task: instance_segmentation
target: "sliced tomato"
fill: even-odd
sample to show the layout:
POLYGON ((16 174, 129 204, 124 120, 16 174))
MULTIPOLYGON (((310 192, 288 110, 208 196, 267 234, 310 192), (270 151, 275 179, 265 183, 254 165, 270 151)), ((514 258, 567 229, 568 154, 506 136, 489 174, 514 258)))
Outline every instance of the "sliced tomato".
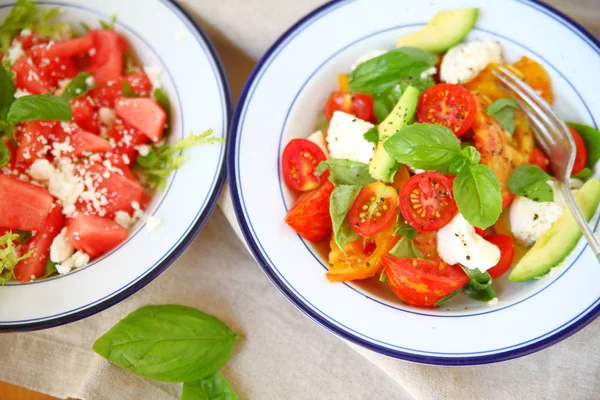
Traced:
POLYGON ((533 148, 530 153, 530 157, 529 162, 531 164, 537 165, 539 167, 544 171, 547 172, 549 168, 549 161, 548 159, 542 151, 537 147, 533 147, 533 148))
POLYGON ((394 180, 391 184, 391 186, 395 188, 398 193, 400 193, 402 189, 411 176, 409 170, 405 165, 401 165, 399 169, 394 178, 394 180))
POLYGON ((339 282, 366 279, 377 275, 381 270, 381 262, 382 256, 386 255, 392 249, 399 239, 399 235, 393 235, 393 226, 373 236, 361 238, 345 245, 344 252, 338 247, 332 238, 330 243, 331 249, 329 256, 330 267, 326 275, 327 279, 331 282, 339 282))
POLYGON ((132 164, 135 161, 138 152, 135 148, 143 144, 147 144, 149 141, 148 137, 135 128, 128 124, 120 118, 117 118, 107 135, 115 141, 115 151, 119 156, 126 155, 132 164))
POLYGON ((412 176, 404 186, 400 194, 400 210, 405 220, 413 227, 419 231, 436 231, 447 225, 454 217, 458 211, 456 203, 453 197, 452 188, 452 182, 447 176, 437 172, 426 172, 412 176))
POLYGON ((319 146, 306 139, 300 138, 298 139, 292 139, 285 148, 282 155, 282 169, 284 180, 289 188, 293 190, 304 191, 309 191, 314 189, 321 185, 326 178, 324 175, 317 175, 316 170, 320 162, 326 160, 326 156, 319 146))
POLYGON ((32 94, 40 94, 48 92, 52 89, 52 85, 47 80, 42 77, 41 71, 31 60, 31 59, 24 55, 15 61, 12 67, 13 71, 15 74, 15 84, 16 88, 27 91, 32 94))
POLYGON ((111 151, 111 145, 107 140, 99 136, 86 131, 73 124, 69 125, 70 132, 65 132, 61 128, 59 132, 55 132, 59 142, 68 142, 73 149, 71 152, 63 152, 63 154, 78 157, 89 155, 91 153, 105 153, 111 151))
POLYGON ((487 271, 493 279, 498 278, 510 269, 513 261, 515 252, 514 250, 513 241, 511 237, 507 235, 497 234, 493 234, 484 238, 488 241, 496 245, 499 249, 501 254, 499 262, 495 266, 491 268, 487 271))
POLYGON ((390 286, 396 295, 406 303, 419 307, 433 307, 440 299, 461 288, 467 283, 468 277, 459 265, 448 265, 442 261, 402 258, 384 255, 382 261, 390 286))
POLYGON ((17 161, 27 166, 31 165, 34 161, 43 156, 44 149, 48 150, 50 142, 49 142, 56 125, 56 123, 52 121, 29 121, 24 123, 18 137, 19 146, 16 153, 16 157, 17 161))
POLYGON ((46 56, 49 58, 69 58, 89 51, 93 47, 94 43, 93 38, 89 35, 51 44, 45 50, 46 56))
POLYGON ((140 96, 146 97, 150 95, 153 87, 151 82, 146 73, 142 69, 135 72, 125 76, 124 80, 129 83, 134 93, 140 96))
POLYGON ((128 236, 128 231, 110 219, 92 215, 88 215, 80 212, 73 218, 67 219, 68 236, 68 240, 75 249, 80 250, 86 253, 92 258, 109 251, 124 241, 128 236))
POLYGON ((20 180, 3 175, 0 175, 0 226, 11 229, 33 231, 39 231, 43 229, 45 221, 51 211, 53 204, 53 199, 49 192, 45 189, 20 180))
POLYGON ((94 101, 98 106, 114 107, 117 99, 121 94, 122 90, 121 81, 117 80, 104 83, 98 85, 89 91, 88 94, 94 101))
POLYGON ((15 268, 15 275, 18 280, 22 282, 28 282, 33 278, 37 278, 43 275, 50 253, 50 248, 54 239, 61 231, 65 225, 65 218, 59 205, 56 204, 46 219, 42 230, 38 231, 34 237, 27 243, 23 253, 33 250, 33 254, 29 257, 19 262, 15 268))
MULTIPOLYGON (((134 162, 136 160, 133 160, 128 157, 114 152, 111 152, 104 155, 104 160, 108 160, 111 164, 113 166, 120 169, 123 173, 124 177, 132 180, 137 182, 136 178, 132 171, 131 171, 130 167, 134 162)), ((144 204, 144 200, 141 201, 140 204, 144 204)))
POLYGON ((327 181, 324 185, 310 192, 302 194, 288 212, 285 218, 285 222, 301 236, 306 239, 313 242, 319 242, 328 237, 331 231, 332 224, 329 212, 329 199, 334 187, 332 183, 327 181))
POLYGON ((454 132, 456 136, 461 136, 469 130, 473 123, 475 118, 476 106, 475 98, 471 92, 459 85, 443 83, 431 87, 425 90, 420 97, 417 109, 417 120, 422 123, 439 124, 445 126, 454 132))
POLYGON ((31 53, 31 58, 36 66, 39 67, 40 75, 51 87, 57 87, 60 81, 64 79, 70 79, 77 75, 78 71, 72 59, 68 58, 48 57, 46 47, 35 47, 31 53))
POLYGON ((21 43, 22 48, 26 51, 37 45, 45 44, 49 41, 47 37, 37 32, 31 32, 30 34, 26 35, 21 34, 15 37, 14 41, 17 41, 21 43))
POLYGON ((73 114, 73 120, 78 126, 87 131, 94 134, 99 134, 99 128, 98 117, 92 98, 85 96, 87 97, 79 97, 71 100, 71 106, 73 114))
POLYGON ((438 248, 437 231, 431 231, 429 232, 417 232, 413 240, 414 243, 424 256, 425 259, 434 260, 441 260, 438 252, 438 248))
POLYGON ((581 136, 577 131, 570 127, 569 128, 575 143, 576 147, 576 156, 574 164, 572 170, 572 174, 576 174, 582 170, 586 166, 587 160, 587 150, 584 142, 581 136))
POLYGON ((332 93, 325 106, 324 113, 327 120, 330 121, 335 111, 342 111, 346 113, 351 114, 362 120, 371 121, 374 119, 373 104, 374 104, 372 96, 364 93, 349 93, 342 91, 332 93))
POLYGON ((361 189, 349 210, 348 215, 349 222, 354 231, 363 236, 370 236, 374 235, 396 223, 398 200, 398 195, 395 189, 380 182, 374 182, 361 189))
POLYGON ((123 72, 123 56, 125 49, 123 40, 118 34, 111 30, 91 30, 89 33, 93 41, 93 47, 90 51, 91 59, 88 71, 94 75, 95 81, 99 84, 106 83, 111 81, 120 80, 123 72))
POLYGON ((148 98, 129 98, 121 97, 116 100, 115 109, 115 114, 146 135, 151 141, 156 142, 162 139, 167 119, 166 113, 156 100, 148 98))

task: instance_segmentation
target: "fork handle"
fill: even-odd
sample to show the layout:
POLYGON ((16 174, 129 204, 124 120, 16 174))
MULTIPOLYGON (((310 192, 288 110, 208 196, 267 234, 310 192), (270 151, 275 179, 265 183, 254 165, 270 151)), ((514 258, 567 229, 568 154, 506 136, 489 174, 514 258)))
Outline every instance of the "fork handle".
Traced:
POLYGON ((568 184, 562 183, 561 182, 560 187, 567 206, 570 210, 572 215, 579 226, 596 257, 600 264, 600 244, 597 239, 592 230, 589 226, 587 221, 576 202, 568 184))

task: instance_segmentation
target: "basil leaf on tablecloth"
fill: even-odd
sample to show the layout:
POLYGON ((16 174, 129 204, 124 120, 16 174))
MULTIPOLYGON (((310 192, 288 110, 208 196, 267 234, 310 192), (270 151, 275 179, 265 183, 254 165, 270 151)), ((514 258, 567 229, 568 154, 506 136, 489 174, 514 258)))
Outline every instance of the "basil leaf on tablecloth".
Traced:
POLYGON ((537 202, 551 202, 554 200, 553 195, 553 189, 547 182, 553 178, 537 166, 528 164, 526 165, 521 165, 511 173, 507 184, 510 192, 516 195, 523 196, 537 202))
POLYGON ((72 120, 72 111, 69 102, 63 98, 46 94, 47 95, 29 95, 17 98, 12 103, 8 111, 7 118, 7 122, 13 126, 20 122, 32 120, 48 120, 68 122, 72 120))
POLYGON ((219 372, 216 373, 206 378, 200 380, 189 382, 185 382, 182 389, 181 400, 239 400, 239 398, 233 391, 229 384, 219 372))
POLYGON ((345 159, 331 159, 326 161, 322 161, 318 166, 316 172, 320 175, 324 173, 328 168, 330 172, 329 180, 335 185, 354 185, 365 186, 375 181, 370 174, 368 165, 363 163, 353 161, 345 159))
POLYGON ((169 382, 189 382, 208 377, 216 372, 230 357, 236 340, 241 338, 218 319, 193 308, 179 305, 161 305, 159 306, 145 306, 131 313, 117 324, 93 344, 94 351, 114 364, 140 375, 155 380, 169 382))

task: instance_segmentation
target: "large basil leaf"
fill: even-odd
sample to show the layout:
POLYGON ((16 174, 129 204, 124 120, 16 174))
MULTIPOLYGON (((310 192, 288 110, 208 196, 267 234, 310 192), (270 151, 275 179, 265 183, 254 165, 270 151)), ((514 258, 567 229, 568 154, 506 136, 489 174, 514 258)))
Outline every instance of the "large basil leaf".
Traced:
POLYGON ((478 269, 469 269, 463 266, 461 266, 464 272, 469 276, 469 280, 463 288, 463 292, 469 297, 475 300, 487 302, 497 297, 496 293, 491 286, 493 280, 488 272, 483 272, 478 269))
POLYGON ((518 105, 515 99, 511 98, 502 98, 495 101, 489 105, 486 109, 486 113, 491 116, 495 118, 502 126, 505 130, 511 134, 513 134, 515 129, 515 112, 518 105))
POLYGON ((342 251, 344 251, 345 245, 350 242, 357 240, 359 236, 351 227, 346 217, 349 209, 352 205, 356 197, 361 190, 361 186, 357 185, 339 185, 334 188, 330 197, 330 214, 332 222, 332 226, 335 242, 342 251))
POLYGON ((369 170, 369 166, 366 164, 345 159, 330 159, 319 164, 316 171, 320 175, 324 173, 328 168, 330 172, 329 180, 336 185, 356 185, 365 186, 375 181, 371 176, 369 170))
POLYGON ((494 224, 498 219, 502 210, 502 199, 500 187, 497 177, 493 171, 487 166, 482 164, 467 164, 458 174, 455 179, 453 186, 454 197, 459 210, 471 225, 484 229, 494 224))
POLYGON ((181 400, 239 400, 238 396, 233 391, 229 384, 219 372, 216 372, 215 374, 203 379, 191 382, 185 382, 182 389, 181 400))
POLYGON ((519 166, 510 176, 508 182, 508 188, 510 192, 516 195, 523 196, 538 202, 551 202, 554 200, 552 187, 546 181, 553 179, 539 167, 535 165, 530 165, 528 164, 519 166))
POLYGON ((14 84, 6 69, 0 66, 0 106, 7 105, 13 101, 14 97, 15 89, 14 84))
POLYGON ((405 236, 399 240, 389 253, 390 255, 403 258, 424 258, 423 254, 414 243, 413 239, 405 236))
POLYGON ((63 99, 70 100, 79 97, 83 96, 90 90, 95 86, 93 85, 88 85, 89 79, 92 75, 86 72, 79 72, 69 83, 65 88, 61 96, 63 99))
POLYGON ((168 382, 188 382, 208 377, 213 374, 229 359, 235 342, 240 337, 218 319, 193 308, 177 305, 163 305, 159 306, 145 306, 133 312, 119 322, 93 344, 93 350, 116 365, 148 378, 168 382))
POLYGON ((388 116, 408 86, 413 86, 421 92, 435 84, 434 80, 430 75, 425 78, 405 78, 397 84, 383 93, 373 95, 374 102, 373 107, 376 118, 379 124, 388 116))
POLYGON ((65 99, 60 97, 49 95, 29 95, 15 99, 9 109, 7 116, 7 122, 13 126, 20 122, 32 120, 45 120, 62 121, 67 122, 72 120, 72 111, 69 102, 65 99))

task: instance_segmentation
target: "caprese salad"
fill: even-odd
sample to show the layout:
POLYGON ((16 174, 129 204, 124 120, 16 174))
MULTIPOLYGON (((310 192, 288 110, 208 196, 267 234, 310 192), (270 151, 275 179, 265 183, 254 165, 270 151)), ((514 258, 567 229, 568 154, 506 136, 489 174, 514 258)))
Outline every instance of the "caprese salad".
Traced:
MULTIPOLYGON (((517 102, 496 81, 492 72, 497 65, 505 65, 551 103, 554 96, 549 75, 539 63, 525 56, 511 64, 504 58, 501 44, 491 40, 464 40, 477 21, 477 8, 438 12, 426 27, 399 39, 395 50, 376 50, 361 57, 347 72, 338 75, 338 88, 325 103, 319 129, 306 138, 292 139, 284 148, 281 159, 284 182, 300 195, 285 217, 285 222, 305 239, 314 242, 329 241, 327 278, 332 282, 374 279, 389 287, 405 303, 420 307, 435 307, 446 303, 460 292, 476 300, 497 304, 499 295, 492 281, 509 272, 508 280, 518 282, 541 277, 560 264, 573 249, 582 235, 555 185, 547 155, 537 146, 532 128, 517 102)), ((591 126, 568 123, 578 151, 570 180, 576 201, 589 221, 600 202, 600 182, 591 177, 600 153, 600 132, 591 126)))
POLYGON ((209 131, 171 144, 167 143, 169 112, 169 100, 161 88, 159 67, 142 67, 136 63, 124 37, 114 30, 114 19, 93 29, 85 24, 76 26, 52 20, 61 12, 57 8, 41 9, 31 0, 19 0, 0 27, 0 282, 15 279, 25 282, 71 271, 84 266, 92 260, 116 247, 128 237, 128 230, 138 221, 144 219, 150 229, 161 221, 143 214, 154 191, 163 188, 168 177, 183 161, 182 150, 193 145, 218 141, 209 131))

